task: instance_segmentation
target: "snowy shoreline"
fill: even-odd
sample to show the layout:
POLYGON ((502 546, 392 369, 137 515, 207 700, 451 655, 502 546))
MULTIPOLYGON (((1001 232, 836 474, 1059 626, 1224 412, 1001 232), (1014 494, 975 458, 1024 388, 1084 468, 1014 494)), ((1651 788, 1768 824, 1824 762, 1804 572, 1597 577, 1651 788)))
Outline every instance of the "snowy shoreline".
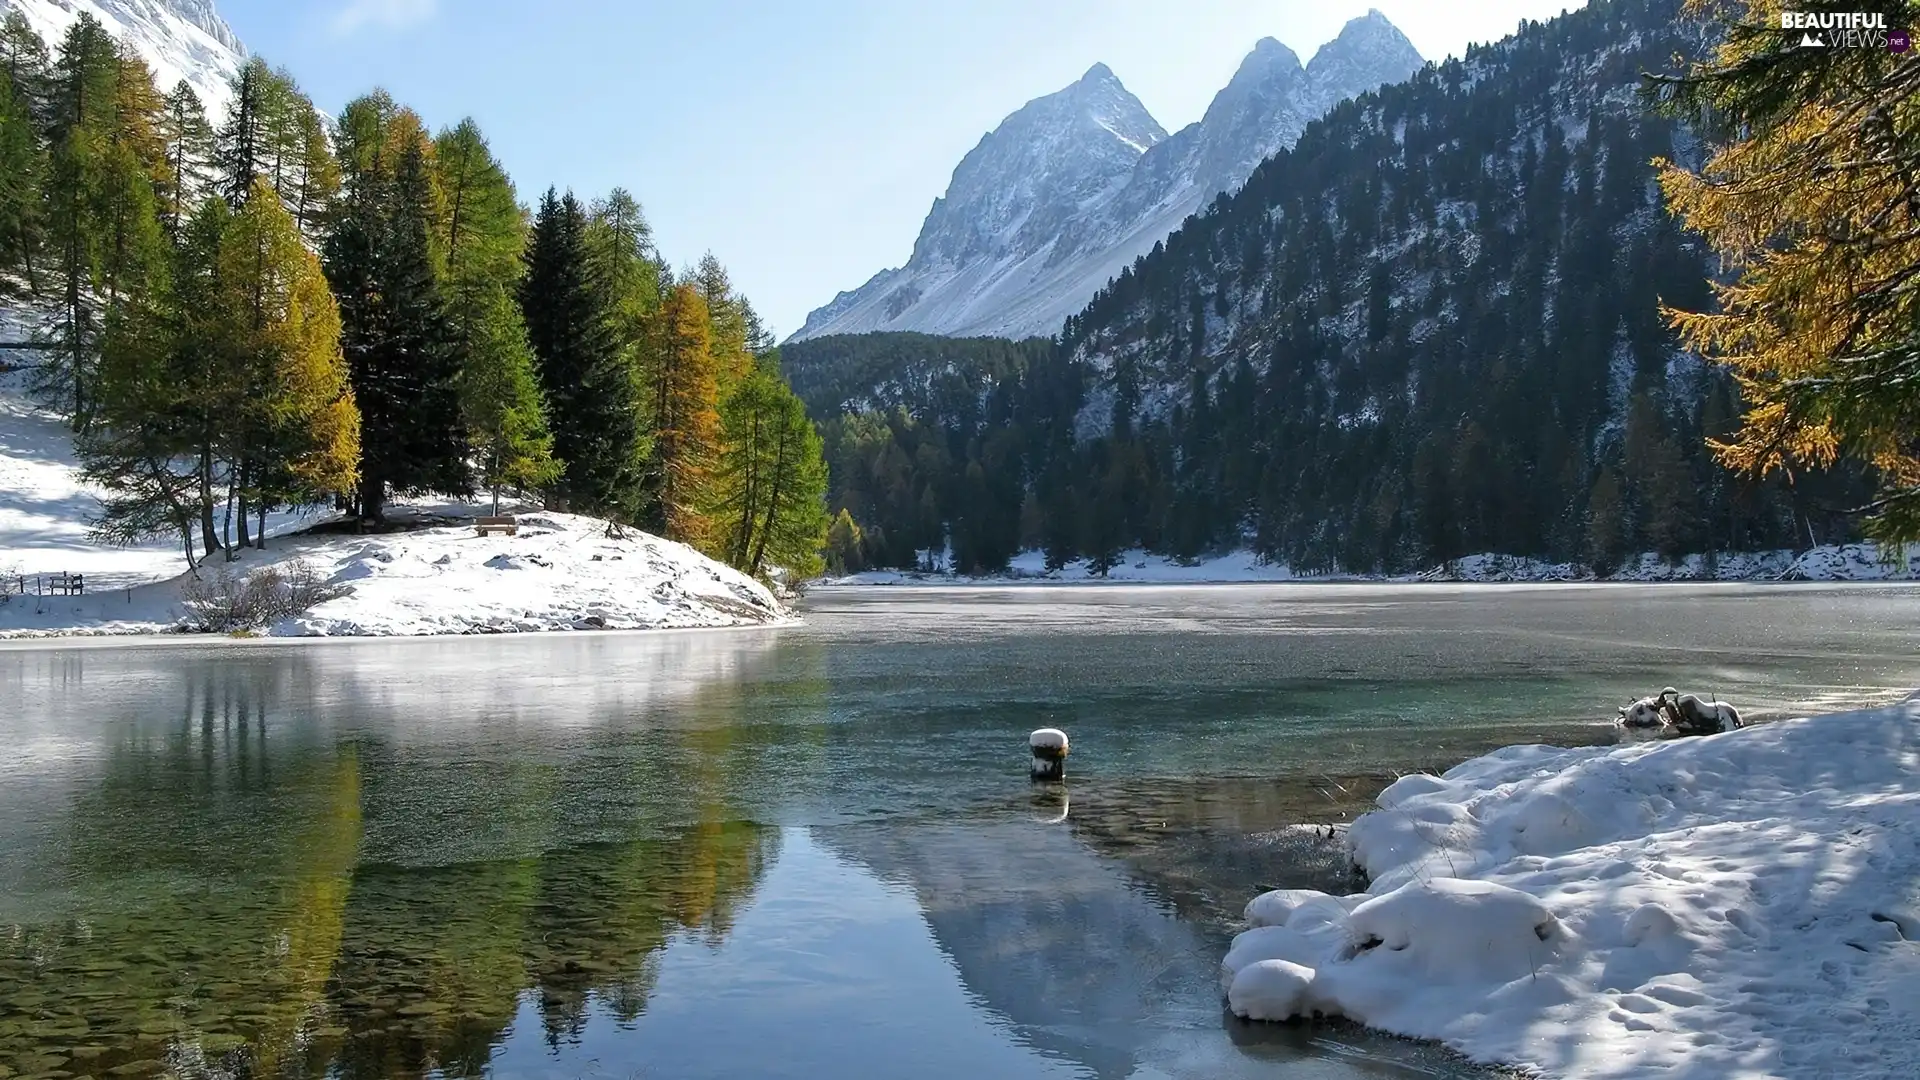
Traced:
POLYGON ((1352 897, 1286 889, 1257 896, 1247 907, 1248 926, 1223 962, 1222 987, 1234 1012, 1255 1020, 1337 1014, 1389 1033, 1438 1041, 1480 1062, 1525 1068, 1549 1076, 1920 1076, 1920 732, 1920 692, 1887 707, 1773 722, 1714 736, 1610 747, 1511 746, 1465 762, 1440 775, 1404 776, 1346 831, 1349 850, 1372 884, 1352 897))
POLYGON ((1263 562, 1251 552, 1238 551, 1187 565, 1139 550, 1127 551, 1105 577, 1092 574, 1080 559, 1055 572, 1046 570, 1042 552, 1026 552, 1012 560, 1005 574, 965 575, 942 571, 879 570, 822 579, 810 587, 903 586, 972 587, 1023 585, 1130 585, 1294 583, 1331 584, 1585 584, 1879 582, 1920 582, 1920 544, 1909 545, 1886 563, 1872 544, 1824 545, 1803 551, 1721 553, 1710 568, 1704 556, 1692 555, 1670 563, 1650 554, 1642 555, 1603 579, 1579 564, 1545 562, 1521 557, 1486 554, 1464 557, 1418 574, 1296 574, 1288 566, 1263 562))
POLYGON ((239 632, 243 635, 284 638, 433 637, 543 632, 609 632, 795 625, 800 620, 763 585, 683 545, 630 529, 612 536, 600 519, 553 512, 520 513, 517 534, 480 536, 469 519, 481 508, 455 505, 420 514, 412 529, 385 533, 301 532, 276 537, 267 551, 248 549, 233 564, 217 559, 201 568, 199 584, 189 574, 76 596, 14 595, 0 603, 0 639, 96 638, 225 636, 197 627, 193 592, 225 576, 234 581, 259 571, 299 572, 322 584, 326 598, 309 609, 239 632))

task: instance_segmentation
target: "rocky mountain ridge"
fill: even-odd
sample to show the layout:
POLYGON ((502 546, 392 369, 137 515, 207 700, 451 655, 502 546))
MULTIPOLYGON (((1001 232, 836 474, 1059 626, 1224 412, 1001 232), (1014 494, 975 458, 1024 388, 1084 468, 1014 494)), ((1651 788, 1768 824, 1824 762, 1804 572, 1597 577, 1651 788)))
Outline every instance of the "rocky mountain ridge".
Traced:
POLYGON ((1169 136, 1104 64, 1097 64, 1075 84, 1017 109, 962 159, 944 196, 935 200, 906 266, 887 270, 811 314, 795 338, 879 330, 1017 337, 1052 334, 1116 274, 1144 254, 1217 195, 1239 187, 1260 161, 1295 141, 1310 122, 1341 101, 1409 76, 1425 62, 1387 18, 1374 11, 1351 21, 1304 66, 1293 51, 1271 37, 1258 43, 1200 120, 1169 136))

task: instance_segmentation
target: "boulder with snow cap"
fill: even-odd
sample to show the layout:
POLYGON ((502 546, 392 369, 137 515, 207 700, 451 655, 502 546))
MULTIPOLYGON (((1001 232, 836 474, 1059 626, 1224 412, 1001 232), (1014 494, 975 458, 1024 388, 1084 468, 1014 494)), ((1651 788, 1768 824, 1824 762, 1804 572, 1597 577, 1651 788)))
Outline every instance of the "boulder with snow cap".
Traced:
POLYGON ((1434 878, 1407 884, 1358 906, 1349 918, 1357 954, 1378 950, 1399 955, 1423 976, 1436 981, 1497 982, 1527 975, 1560 946, 1567 933, 1551 910, 1537 898, 1523 891, 1493 882, 1450 878, 1434 878))
POLYGON ((1229 1008, 1237 1016, 1252 1020, 1282 1021, 1312 1012, 1312 985, 1315 975, 1314 969, 1284 960, 1274 959, 1255 962, 1241 969, 1231 981, 1227 994, 1229 1008))

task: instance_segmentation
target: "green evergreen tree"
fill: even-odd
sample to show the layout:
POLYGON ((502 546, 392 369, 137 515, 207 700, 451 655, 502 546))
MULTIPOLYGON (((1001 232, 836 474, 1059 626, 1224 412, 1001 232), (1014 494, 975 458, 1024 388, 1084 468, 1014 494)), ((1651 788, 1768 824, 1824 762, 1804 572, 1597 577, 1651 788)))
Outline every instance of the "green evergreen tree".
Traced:
POLYGON ((836 576, 858 573, 866 568, 864 532, 845 507, 842 507, 829 526, 825 548, 826 570, 836 576))
POLYGON ((828 519, 825 508, 827 477, 820 438, 807 418, 804 406, 772 371, 757 369, 750 372, 721 409, 725 447, 714 475, 713 549, 731 565, 753 575, 764 575, 775 565, 801 577, 816 575, 821 567, 820 550, 827 537, 828 519))
POLYGON ((33 102, 14 82, 12 76, 0 70, 0 301, 33 293, 37 288, 36 258, 42 239, 42 188, 47 170, 47 157, 33 115, 33 102))
POLYGON ((342 343, 361 416, 358 508, 363 517, 380 521, 389 493, 471 494, 473 486, 466 460, 467 440, 459 393, 461 349, 449 316, 433 234, 441 218, 439 195, 429 162, 430 146, 417 117, 380 94, 351 102, 340 121, 344 191, 324 252, 327 274, 339 302, 343 324, 342 343))
POLYGON ((109 161, 115 133, 120 57, 112 38, 90 14, 82 13, 62 41, 50 88, 50 164, 47 183, 47 241, 52 264, 49 284, 57 307, 53 338, 42 373, 46 389, 58 395, 77 430, 85 426, 89 391, 104 331, 98 296, 108 243, 102 212, 116 195, 137 198, 134 192, 111 190, 124 173, 109 161))
POLYGON ((218 353, 231 357, 239 374, 240 409, 229 421, 237 433, 230 437, 241 547, 248 545, 248 510, 263 515, 271 506, 304 502, 325 493, 347 490, 355 481, 361 455, 361 421, 347 359, 342 353, 342 318, 318 258, 305 245, 298 226, 266 179, 257 177, 253 191, 223 233, 214 279, 221 315, 213 328, 218 353))
POLYGON ((447 290, 454 338, 461 355, 460 399, 471 439, 479 457, 483 483, 493 495, 495 513, 504 486, 526 491, 542 488, 560 475, 524 321, 515 297, 523 273, 527 228, 511 182, 493 155, 477 125, 470 118, 436 137, 434 164, 445 207, 440 245, 445 254, 447 290))
POLYGON ((165 148, 166 172, 158 191, 161 219, 170 237, 176 240, 192 210, 211 183, 216 143, 214 133, 199 96, 185 80, 181 80, 165 99, 160 132, 165 148))
POLYGON ((643 444, 634 381, 613 328, 611 296, 591 252, 588 215, 571 193, 562 197, 550 188, 537 211, 526 256, 527 270, 520 288, 521 309, 547 403, 555 453, 563 469, 553 489, 556 503, 564 508, 631 521, 638 512, 638 486, 643 444))

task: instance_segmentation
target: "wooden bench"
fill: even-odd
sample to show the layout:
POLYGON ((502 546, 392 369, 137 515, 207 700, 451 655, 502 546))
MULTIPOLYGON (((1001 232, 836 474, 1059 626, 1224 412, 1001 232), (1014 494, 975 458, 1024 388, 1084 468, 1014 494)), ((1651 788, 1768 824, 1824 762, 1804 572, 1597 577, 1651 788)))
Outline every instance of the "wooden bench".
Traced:
POLYGON ((63 573, 51 576, 48 587, 50 594, 74 596, 84 594, 84 575, 63 573))
POLYGON ((517 536, 517 521, 513 516, 483 517, 476 518, 477 533, 482 538, 493 532, 502 532, 509 536, 517 536))

